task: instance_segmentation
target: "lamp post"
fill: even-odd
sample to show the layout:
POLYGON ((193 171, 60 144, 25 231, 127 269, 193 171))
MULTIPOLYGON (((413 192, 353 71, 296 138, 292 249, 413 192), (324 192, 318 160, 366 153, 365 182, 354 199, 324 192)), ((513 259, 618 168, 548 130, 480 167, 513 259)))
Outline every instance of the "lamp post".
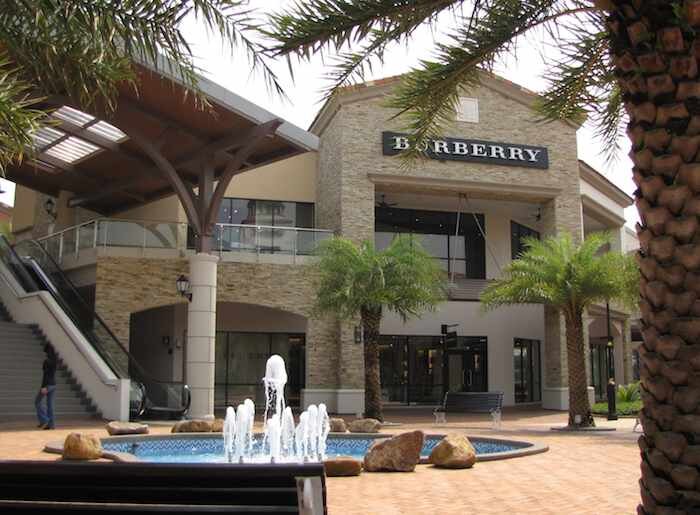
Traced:
POLYGON ((614 378, 614 369, 612 364, 614 363, 614 343, 611 334, 611 323, 609 302, 606 302, 607 335, 606 357, 608 373, 607 392, 608 411, 607 420, 617 420, 618 418, 616 408, 616 386, 614 378))

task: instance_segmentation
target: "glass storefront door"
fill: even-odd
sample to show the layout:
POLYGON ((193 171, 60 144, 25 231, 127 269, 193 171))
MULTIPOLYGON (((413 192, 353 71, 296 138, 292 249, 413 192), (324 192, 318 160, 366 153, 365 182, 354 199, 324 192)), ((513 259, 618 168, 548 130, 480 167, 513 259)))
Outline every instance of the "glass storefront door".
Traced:
POLYGON ((396 335, 380 337, 380 371, 383 400, 388 402, 413 403, 437 403, 441 401, 445 391, 484 391, 488 390, 487 365, 487 346, 485 337, 458 337, 456 346, 445 350, 440 336, 429 336, 396 335))
POLYGON ((250 398, 257 404, 264 404, 265 400, 262 383, 267 359, 274 354, 278 354, 284 358, 287 369, 288 380, 285 392, 287 405, 299 406, 301 390, 304 386, 305 370, 305 339, 304 334, 216 332, 215 389, 215 409, 223 409, 228 406, 236 406, 246 398, 250 398))
POLYGON ((450 349, 446 350, 446 357, 447 391, 458 392, 478 392, 487 391, 488 387, 486 364, 486 346, 478 342, 475 343, 465 344, 464 348, 450 349))
POLYGON ((514 349, 513 353, 514 365, 514 385, 515 403, 537 402, 541 401, 541 387, 540 342, 537 340, 533 340, 517 338, 514 342, 514 349))
POLYGON ((590 341, 591 374, 592 381, 595 392, 596 401, 604 401, 607 397, 607 385, 609 378, 615 376, 613 351, 613 347, 607 345, 607 341, 602 341, 598 342, 590 341))

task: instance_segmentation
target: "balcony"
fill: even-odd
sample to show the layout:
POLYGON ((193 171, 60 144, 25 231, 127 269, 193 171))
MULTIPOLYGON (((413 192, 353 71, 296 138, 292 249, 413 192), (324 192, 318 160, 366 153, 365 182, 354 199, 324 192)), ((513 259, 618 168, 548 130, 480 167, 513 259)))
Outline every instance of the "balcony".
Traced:
MULTIPOLYGON (((94 260, 97 254, 133 257, 180 257, 193 250, 193 238, 188 233, 188 225, 184 223, 145 221, 103 218, 67 228, 38 240, 47 251, 59 264, 80 266, 94 260)), ((213 252, 219 255, 222 261, 265 262, 285 264, 303 263, 311 256, 320 242, 332 237, 333 232, 328 230, 258 225, 216 224, 213 252)))

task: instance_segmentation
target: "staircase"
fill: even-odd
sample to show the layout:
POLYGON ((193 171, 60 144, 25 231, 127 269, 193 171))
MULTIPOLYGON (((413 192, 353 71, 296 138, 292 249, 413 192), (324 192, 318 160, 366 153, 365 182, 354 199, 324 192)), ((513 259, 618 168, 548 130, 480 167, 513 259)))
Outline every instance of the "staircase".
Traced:
MULTIPOLYGON (((42 366, 45 356, 43 348, 47 340, 34 325, 13 323, 4 307, 0 302, 0 422, 27 417, 35 416, 34 400, 40 386, 42 377, 42 366)), ((66 368, 59 360, 56 376, 56 392, 54 398, 54 414, 58 426, 62 420, 99 416, 95 408, 66 368)))

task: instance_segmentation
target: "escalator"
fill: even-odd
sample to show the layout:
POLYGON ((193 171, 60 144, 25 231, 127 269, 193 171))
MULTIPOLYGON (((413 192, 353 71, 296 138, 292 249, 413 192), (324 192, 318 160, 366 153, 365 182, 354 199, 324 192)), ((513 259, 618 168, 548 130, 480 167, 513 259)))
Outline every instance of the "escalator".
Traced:
POLYGON ((26 292, 45 291, 50 293, 79 330, 117 377, 124 379, 129 378, 131 382, 130 403, 130 418, 182 418, 188 411, 190 404, 190 391, 185 383, 159 381, 150 376, 121 343, 53 259, 38 243, 30 239, 17 243, 12 249, 16 257, 12 261, 12 271, 26 292))

